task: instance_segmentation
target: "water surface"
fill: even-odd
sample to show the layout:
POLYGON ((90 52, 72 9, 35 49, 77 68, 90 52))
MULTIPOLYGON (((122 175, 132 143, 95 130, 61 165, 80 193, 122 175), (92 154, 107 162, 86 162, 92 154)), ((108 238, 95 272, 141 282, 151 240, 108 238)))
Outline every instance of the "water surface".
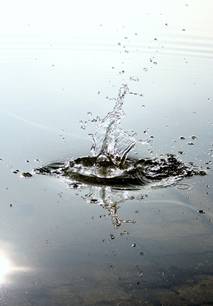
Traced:
POLYGON ((73 4, 72 10, 65 1, 57 4, 39 4, 32 8, 23 0, 12 13, 8 3, 4 5, 5 13, 1 12, 0 42, 1 88, 0 134, 1 138, 0 163, 0 193, 1 197, 0 228, 0 296, 2 305, 160 305, 201 305, 212 303, 213 273, 212 262, 213 258, 212 227, 213 215, 212 168, 213 143, 212 139, 213 115, 212 73, 213 69, 213 27, 211 15, 212 1, 171 1, 130 2, 120 3, 104 2, 102 6, 94 1, 84 5, 84 11, 80 4, 73 4), (127 84, 131 94, 126 96, 123 108, 125 115, 122 119, 122 129, 136 132, 137 143, 130 156, 136 158, 152 158, 169 153, 176 154, 184 163, 192 162, 207 169, 207 176, 197 176, 186 178, 169 188, 154 188, 148 184, 136 190, 124 190, 103 186, 90 185, 75 186, 69 180, 48 176, 35 175, 30 178, 21 177, 20 172, 29 172, 52 162, 69 160, 88 155, 92 144, 90 133, 94 133, 96 125, 88 120, 97 116, 103 118, 113 107, 121 84, 127 84), (14 14, 13 18, 5 18, 7 12, 14 14))

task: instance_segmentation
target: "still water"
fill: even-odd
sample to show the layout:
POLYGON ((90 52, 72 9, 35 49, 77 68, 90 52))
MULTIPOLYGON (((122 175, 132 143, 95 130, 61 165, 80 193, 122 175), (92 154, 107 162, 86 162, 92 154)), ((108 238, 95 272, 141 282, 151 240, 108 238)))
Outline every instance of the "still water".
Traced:
POLYGON ((33 305, 45 306, 71 305, 206 305, 213 302, 213 206, 213 175, 211 170, 213 153, 213 97, 212 86, 213 64, 213 24, 211 16, 212 1, 131 1, 103 2, 91 1, 43 3, 39 1, 33 6, 23 0, 11 10, 10 0, 0 13, 0 82, 1 86, 0 133, 1 138, 0 165, 0 305, 18 306, 33 305), (133 158, 153 158, 168 153, 175 154, 185 163, 191 162, 207 171, 207 175, 185 178, 168 187, 149 184, 132 189, 90 184, 77 185, 67 178, 35 174, 31 177, 22 177, 21 172, 33 173, 33 169, 42 167, 53 162, 62 162, 88 155, 93 144, 91 136, 97 133, 97 118, 103 118, 113 109, 121 84, 127 84, 129 91, 122 106, 121 127, 136 138, 136 144, 129 154, 133 158))

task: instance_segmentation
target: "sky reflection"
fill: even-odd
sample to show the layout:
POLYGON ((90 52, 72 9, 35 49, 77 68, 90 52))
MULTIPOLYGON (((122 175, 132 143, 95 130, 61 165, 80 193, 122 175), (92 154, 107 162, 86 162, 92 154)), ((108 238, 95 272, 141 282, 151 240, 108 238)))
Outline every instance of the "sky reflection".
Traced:
POLYGON ((17 273, 30 271, 31 269, 27 267, 21 266, 16 265, 7 253, 8 252, 0 251, 0 285, 2 285, 12 283, 12 276, 17 273))
POLYGON ((7 276, 12 272, 14 268, 12 263, 9 259, 5 254, 0 253, 0 285, 1 285, 7 282, 7 276))

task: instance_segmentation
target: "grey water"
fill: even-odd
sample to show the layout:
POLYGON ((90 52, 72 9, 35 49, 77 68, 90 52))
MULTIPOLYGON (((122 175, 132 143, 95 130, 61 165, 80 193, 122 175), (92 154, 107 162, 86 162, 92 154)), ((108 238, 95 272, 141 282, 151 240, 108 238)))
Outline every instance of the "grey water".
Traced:
POLYGON ((213 243, 212 170, 213 144, 212 136, 213 114, 212 76, 213 70, 213 25, 211 16, 212 2, 207 0, 201 1, 116 1, 60 2, 38 1, 34 5, 23 0, 13 4, 13 11, 10 1, 4 4, 0 14, 0 98, 0 199, 0 305, 18 306, 35 305, 208 305, 213 302, 213 243), (147 184, 137 187, 79 182, 60 175, 34 175, 33 170, 58 162, 62 163, 90 155, 94 157, 102 151, 131 160, 163 158, 168 154, 173 154, 185 165, 194 165, 205 170, 208 175, 184 177, 173 184, 147 184), (114 109, 122 83, 126 84, 128 89, 124 100, 120 100, 119 109, 114 109), (113 109, 118 111, 108 137, 103 133, 109 125, 109 115, 113 109), (23 173, 32 173, 33 177, 23 177, 23 173))

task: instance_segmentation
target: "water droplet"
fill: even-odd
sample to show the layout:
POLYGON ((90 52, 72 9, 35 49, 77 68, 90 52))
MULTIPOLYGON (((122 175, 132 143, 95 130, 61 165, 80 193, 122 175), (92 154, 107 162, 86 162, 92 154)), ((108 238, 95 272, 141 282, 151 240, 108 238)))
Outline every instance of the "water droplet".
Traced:
POLYGON ((28 178, 32 177, 32 174, 28 172, 23 172, 21 175, 26 178, 28 178))
POLYGON ((201 209, 197 211, 201 214, 205 214, 205 211, 202 209, 201 209))

